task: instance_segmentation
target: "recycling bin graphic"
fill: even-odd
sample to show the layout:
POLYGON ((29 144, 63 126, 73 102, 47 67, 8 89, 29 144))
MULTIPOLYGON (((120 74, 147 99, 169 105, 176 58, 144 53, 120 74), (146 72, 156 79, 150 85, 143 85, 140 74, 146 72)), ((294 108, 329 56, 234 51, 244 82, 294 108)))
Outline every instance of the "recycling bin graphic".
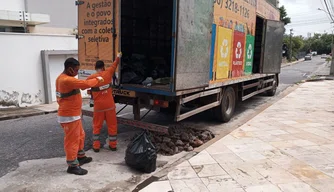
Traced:
POLYGON ((240 32, 238 31, 234 31, 233 47, 232 50, 233 51, 232 56, 232 77, 238 77, 243 76, 244 72, 243 68, 244 64, 245 46, 245 33, 240 32))
POLYGON ((217 36, 217 49, 216 53, 217 53, 216 73, 216 79, 225 79, 229 78, 229 74, 231 67, 231 55, 232 41, 232 37, 233 33, 231 29, 224 28, 222 27, 218 27, 217 36))
POLYGON ((245 75, 251 75, 252 73, 253 65, 254 51, 254 47, 255 37, 251 35, 247 35, 246 37, 245 56, 244 71, 245 75))

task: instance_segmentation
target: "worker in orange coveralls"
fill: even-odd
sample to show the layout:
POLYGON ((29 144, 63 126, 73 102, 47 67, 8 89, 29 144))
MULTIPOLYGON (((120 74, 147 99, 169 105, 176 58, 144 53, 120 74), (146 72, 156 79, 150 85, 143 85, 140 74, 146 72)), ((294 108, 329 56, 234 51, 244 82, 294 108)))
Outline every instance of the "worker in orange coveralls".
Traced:
POLYGON ((92 98, 94 102, 93 128, 93 148, 94 152, 99 152, 101 147, 100 140, 100 135, 103 124, 105 120, 108 128, 109 142, 109 146, 110 150, 115 151, 117 150, 117 127, 116 108, 112 93, 112 78, 119 63, 122 55, 121 53, 118 53, 117 57, 111 67, 105 69, 105 65, 103 61, 97 61, 95 67, 97 73, 93 74, 87 78, 90 79, 100 76, 104 78, 104 82, 99 84, 91 89, 92 98))
POLYGON ((79 61, 73 58, 68 58, 64 64, 64 70, 62 74, 60 74, 56 80, 56 91, 57 101, 59 105, 58 112, 58 121, 61 125, 64 130, 65 134, 64 139, 64 147, 66 155, 66 159, 68 166, 67 173, 78 175, 84 175, 88 173, 88 171, 80 167, 81 166, 92 161, 92 157, 86 157, 84 150, 85 133, 83 129, 81 118, 82 99, 80 89, 85 89, 96 86, 98 83, 103 82, 103 78, 99 76, 93 79, 89 80, 80 80, 74 77, 78 74, 78 72, 80 65, 79 61))

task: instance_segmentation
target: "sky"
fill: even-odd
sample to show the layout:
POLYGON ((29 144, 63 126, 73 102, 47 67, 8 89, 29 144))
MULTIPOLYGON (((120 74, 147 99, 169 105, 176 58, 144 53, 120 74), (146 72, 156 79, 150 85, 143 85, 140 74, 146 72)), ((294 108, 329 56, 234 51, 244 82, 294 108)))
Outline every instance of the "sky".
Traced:
MULTIPOLYGON (((280 0, 280 6, 284 5, 287 11, 288 15, 291 19, 291 24, 286 26, 286 33, 290 33, 290 30, 292 27, 294 35, 301 35, 307 37, 308 33, 314 34, 315 33, 332 33, 332 30, 334 30, 334 24, 330 24, 331 20, 329 18, 328 14, 317 9, 320 8, 326 10, 325 5, 323 0, 280 0)), ((334 7, 334 0, 327 0, 333 2, 334 7)))

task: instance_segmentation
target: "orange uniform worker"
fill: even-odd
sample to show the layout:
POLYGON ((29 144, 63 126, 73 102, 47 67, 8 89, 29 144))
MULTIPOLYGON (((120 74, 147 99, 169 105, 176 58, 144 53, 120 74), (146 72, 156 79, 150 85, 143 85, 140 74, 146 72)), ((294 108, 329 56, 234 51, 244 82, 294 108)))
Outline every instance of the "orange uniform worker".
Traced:
POLYGON ((64 147, 66 155, 66 159, 68 166, 67 172, 71 174, 80 175, 84 175, 88 173, 88 171, 79 167, 82 165, 88 163, 92 161, 92 157, 86 157, 84 150, 85 133, 82 126, 81 115, 82 99, 80 89, 86 89, 97 85, 98 83, 103 81, 103 77, 97 77, 93 79, 89 80, 79 80, 74 77, 78 74, 78 72, 80 65, 79 61, 73 58, 68 58, 64 64, 64 70, 62 74, 60 74, 56 80, 56 91, 57 101, 59 105, 58 112, 58 121, 61 125, 64 130, 65 134, 64 139, 64 147))
POLYGON ((95 67, 97 73, 90 76, 86 79, 93 79, 99 76, 103 77, 105 81, 99 84, 91 89, 92 97, 94 104, 93 127, 93 149, 95 152, 99 152, 101 147, 100 140, 100 135, 103 124, 105 120, 108 128, 109 142, 109 148, 113 151, 117 151, 117 127, 116 108, 114 100, 112 93, 112 78, 119 63, 122 55, 121 53, 118 53, 117 57, 112 66, 106 69, 103 61, 97 61, 95 67))

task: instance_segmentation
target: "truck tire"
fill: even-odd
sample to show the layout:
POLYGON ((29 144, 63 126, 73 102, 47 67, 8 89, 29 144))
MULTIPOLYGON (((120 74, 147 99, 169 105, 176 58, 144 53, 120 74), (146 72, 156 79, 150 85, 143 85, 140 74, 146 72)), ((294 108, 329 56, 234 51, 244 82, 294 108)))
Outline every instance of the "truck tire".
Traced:
POLYGON ((267 96, 271 97, 275 95, 277 90, 278 84, 278 82, 277 75, 275 75, 273 83, 273 88, 272 89, 267 91, 266 94, 267 96))
POLYGON ((220 121, 225 123, 226 122, 230 121, 234 113, 236 104, 236 95, 234 89, 231 87, 227 87, 223 93, 223 96, 221 104, 216 108, 215 112, 216 118, 220 121))

